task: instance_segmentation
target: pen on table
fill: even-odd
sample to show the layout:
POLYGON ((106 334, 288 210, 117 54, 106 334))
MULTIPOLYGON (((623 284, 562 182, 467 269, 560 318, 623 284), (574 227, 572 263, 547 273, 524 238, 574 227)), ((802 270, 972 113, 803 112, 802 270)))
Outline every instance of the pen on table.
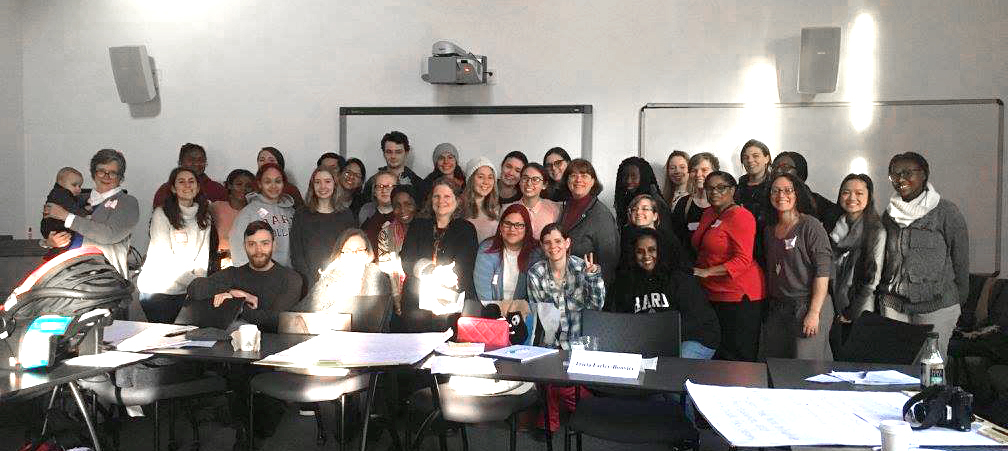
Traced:
POLYGON ((178 330, 180 331, 176 331, 165 334, 164 337, 172 337, 179 336, 183 335, 189 331, 187 330, 178 330))

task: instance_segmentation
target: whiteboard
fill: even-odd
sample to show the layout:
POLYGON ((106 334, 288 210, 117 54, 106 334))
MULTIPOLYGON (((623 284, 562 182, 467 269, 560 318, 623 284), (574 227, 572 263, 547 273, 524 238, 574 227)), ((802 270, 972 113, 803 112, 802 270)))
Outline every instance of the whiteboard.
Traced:
POLYGON ((340 149, 343 156, 359 158, 365 163, 369 176, 385 164, 380 147, 380 140, 385 133, 397 129, 409 137, 411 150, 406 163, 420 176, 425 178, 433 169, 432 152, 437 143, 448 142, 454 144, 459 151, 459 165, 464 171, 466 162, 475 157, 484 156, 499 166, 505 155, 512 151, 521 151, 532 161, 541 162, 547 150, 553 147, 562 147, 574 158, 583 157, 590 158, 591 145, 592 105, 538 106, 426 107, 340 107, 340 149))
POLYGON ((866 172, 875 182, 876 208, 881 214, 894 190, 887 177, 887 166, 892 155, 913 150, 925 156, 930 166, 930 181, 941 196, 954 202, 965 216, 969 227, 971 273, 992 273, 1000 269, 1001 199, 1003 136, 1003 103, 997 99, 849 103, 845 102, 781 104, 647 104, 640 112, 639 152, 661 175, 667 157, 673 148, 690 153, 711 152, 719 158, 722 170, 739 175, 743 173, 739 158, 740 146, 753 137, 769 145, 773 157, 780 151, 797 151, 807 158, 810 188, 835 202, 840 182, 850 172, 866 172))

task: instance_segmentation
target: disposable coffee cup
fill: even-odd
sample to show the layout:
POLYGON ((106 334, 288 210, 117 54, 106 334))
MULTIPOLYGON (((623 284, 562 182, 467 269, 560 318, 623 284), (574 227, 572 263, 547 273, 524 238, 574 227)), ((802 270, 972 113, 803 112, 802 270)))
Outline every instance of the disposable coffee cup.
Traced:
POLYGON ((241 351, 252 351, 255 349, 258 339, 258 335, 259 331, 256 325, 252 324, 246 324, 239 326, 238 331, 239 346, 241 351))
POLYGON ((910 441, 912 433, 911 427, 908 422, 899 420, 885 420, 880 423, 879 428, 881 435, 882 451, 907 451, 910 445, 910 441))

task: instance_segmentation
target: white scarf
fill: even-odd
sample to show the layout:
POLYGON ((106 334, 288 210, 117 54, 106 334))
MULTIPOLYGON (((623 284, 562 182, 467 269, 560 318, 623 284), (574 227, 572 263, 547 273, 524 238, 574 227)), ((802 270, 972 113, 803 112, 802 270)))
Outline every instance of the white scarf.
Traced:
POLYGON ((886 211, 890 216, 896 222, 902 227, 906 227, 916 220, 922 217, 928 213, 938 205, 940 199, 940 195, 929 182, 926 188, 919 196, 909 201, 903 201, 898 193, 893 193, 886 211))
POLYGON ((99 193, 95 190, 92 190, 88 200, 88 204, 94 207, 100 204, 113 196, 124 189, 121 187, 117 187, 107 191, 103 193, 99 193))

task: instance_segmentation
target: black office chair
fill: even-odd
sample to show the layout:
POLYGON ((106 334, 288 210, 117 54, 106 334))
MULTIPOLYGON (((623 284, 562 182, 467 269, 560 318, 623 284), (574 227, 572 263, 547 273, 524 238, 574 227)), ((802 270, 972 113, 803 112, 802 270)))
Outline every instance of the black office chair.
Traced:
POLYGON ((914 325, 883 317, 879 313, 865 311, 853 323, 850 334, 847 341, 839 350, 835 350, 834 357, 839 361, 870 363, 883 363, 907 365, 912 364, 918 352, 926 339, 927 333, 933 329, 933 325, 914 325))
MULTIPOLYGON (((254 397, 260 393, 285 401, 303 403, 319 403, 339 400, 338 440, 342 451, 347 443, 345 439, 346 407, 347 395, 365 390, 378 381, 378 373, 368 372, 353 372, 346 376, 323 376, 300 374, 283 371, 273 371, 256 375, 250 380, 249 421, 249 430, 252 430, 254 397)), ((379 296, 359 296, 351 316, 351 330, 355 332, 387 332, 392 309, 392 299, 389 294, 379 296)), ((363 417, 364 421, 364 431, 361 436, 361 440, 367 440, 366 431, 373 401, 373 396, 365 396, 363 417)), ((393 428, 387 427, 397 448, 400 449, 398 436, 393 428)), ((252 449, 253 434, 249 434, 249 449, 252 449)))
MULTIPOLYGON (((117 370, 113 375, 103 375, 80 381, 81 387, 92 391, 103 405, 114 406, 153 406, 154 436, 154 450, 160 450, 160 412, 162 403, 167 403, 169 410, 168 417, 169 427, 168 449, 173 450, 177 448, 175 438, 175 419, 176 405, 181 402, 185 402, 189 420, 193 433, 192 449, 198 450, 200 445, 199 432, 193 402, 197 398, 224 394, 227 390, 227 383, 221 376, 204 374, 202 366, 184 362, 179 362, 169 358, 156 358, 117 370)), ((118 443, 118 419, 111 422, 114 441, 118 443)), ((113 418, 112 412, 107 412, 106 417, 113 418)))
MULTIPOLYGON (((578 451, 582 449, 582 434, 620 443, 667 443, 682 448, 699 449, 699 433, 684 413, 685 400, 678 404, 653 400, 638 393, 609 389, 605 390, 592 390, 599 395, 578 400, 576 408, 567 426, 576 438, 578 451)), ((599 350, 615 352, 639 353, 646 357, 678 357, 680 353, 681 337, 680 333, 681 319, 678 311, 669 311, 651 314, 616 313, 590 310, 584 310, 581 317, 582 334, 594 336, 598 341, 599 350)), ((569 434, 565 433, 565 450, 569 450, 569 434)))
MULTIPOLYGON (((514 451, 517 447, 517 414, 532 407, 538 403, 538 391, 533 388, 521 394, 477 395, 462 393, 450 387, 448 383, 438 383, 438 410, 434 411, 433 394, 430 388, 415 392, 411 399, 414 408, 423 412, 432 411, 424 425, 428 423, 438 416, 445 421, 458 424, 464 451, 470 449, 465 424, 508 422, 509 428, 509 450, 514 451)), ((464 316, 478 316, 482 309, 482 302, 467 299, 463 309, 464 316)), ((446 440, 443 431, 439 435, 439 443, 442 451, 446 450, 446 440)), ((423 433, 425 428, 421 426, 418 435, 423 433)))

